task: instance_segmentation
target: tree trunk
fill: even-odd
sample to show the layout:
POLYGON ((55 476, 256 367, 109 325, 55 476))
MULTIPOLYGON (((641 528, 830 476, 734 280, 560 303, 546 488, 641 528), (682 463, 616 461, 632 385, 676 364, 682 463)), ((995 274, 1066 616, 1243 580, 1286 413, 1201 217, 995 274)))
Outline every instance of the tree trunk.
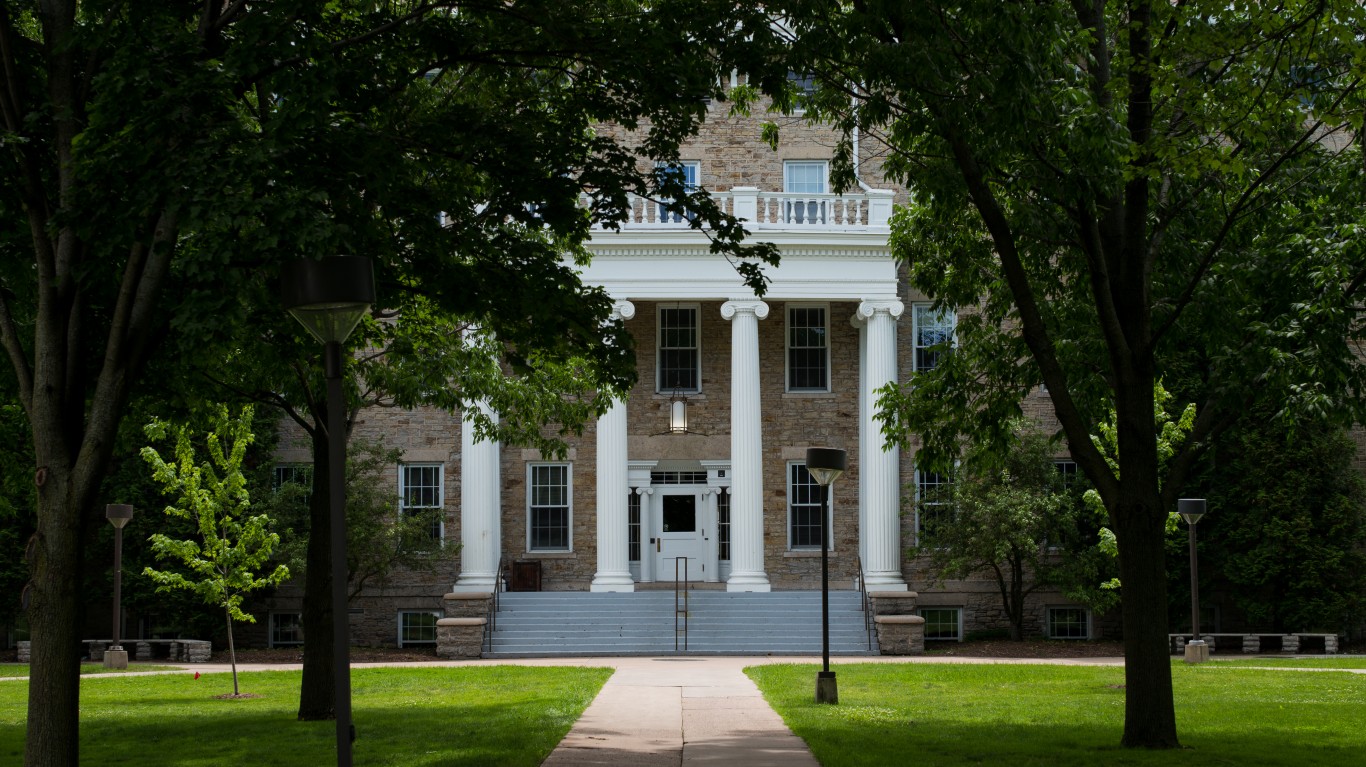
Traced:
MULTIPOLYGON (((302 620, 304 636, 303 663, 298 719, 306 721, 334 719, 333 618, 331 604, 330 499, 327 470, 329 457, 326 432, 321 428, 314 431, 312 440, 314 467, 312 485, 302 620)), ((325 422, 325 414, 319 422, 325 422)))
POLYGON ((25 593, 32 642, 25 758, 26 767, 76 767, 78 760, 79 665, 82 561, 80 542, 85 526, 84 493, 75 492, 72 474, 65 466, 51 465, 40 469, 38 529, 30 546, 31 579, 25 593))
POLYGON ((228 645, 233 682, 233 695, 236 696, 240 694, 239 690, 233 634, 233 623, 230 611, 225 611, 227 620, 227 635, 228 645))
POLYGON ((1165 540, 1166 509, 1162 508, 1159 491, 1152 375, 1138 375, 1118 387, 1116 409, 1119 431, 1120 486, 1112 515, 1119 551, 1126 680, 1126 707, 1122 746, 1148 748, 1180 748, 1175 719, 1168 637, 1168 609, 1166 593, 1165 540))

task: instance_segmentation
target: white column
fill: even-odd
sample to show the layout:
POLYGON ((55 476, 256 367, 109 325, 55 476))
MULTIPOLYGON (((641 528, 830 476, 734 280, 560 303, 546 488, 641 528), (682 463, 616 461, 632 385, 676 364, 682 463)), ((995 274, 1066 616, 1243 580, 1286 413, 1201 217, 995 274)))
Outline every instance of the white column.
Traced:
POLYGON ((732 501, 731 508, 731 572, 727 584, 727 591, 766 592, 772 590, 764 568, 763 532, 764 520, 762 477, 762 443, 758 321, 768 316, 769 308, 764 302, 750 301, 728 301, 721 306, 722 317, 732 323, 731 420, 732 501))
MULTIPOLYGON (((634 592, 634 581, 629 570, 628 495, 627 413, 624 399, 615 401, 598 420, 596 445, 597 545, 597 572, 590 586, 592 592, 634 592)), ((629 319, 635 315, 635 306, 629 302, 619 301, 613 305, 612 320, 629 319)))
MULTIPOLYGON (((868 453, 868 430, 862 426, 867 422, 869 409, 867 393, 867 342, 866 323, 857 310, 849 321, 858 331, 859 355, 858 367, 859 431, 857 453, 859 463, 858 514, 859 545, 858 552, 861 564, 867 562, 866 532, 867 528, 866 506, 863 500, 868 497, 868 473, 864 468, 864 458, 868 453)), ((859 578, 864 576, 860 571, 859 578)))
POLYGON ((501 551, 500 522, 500 477, 499 444, 492 440, 476 441, 473 419, 465 415, 472 408, 477 408, 495 423, 498 417, 484 402, 468 404, 462 413, 461 494, 461 535, 460 572, 452 591, 489 592, 496 590, 497 569, 501 551))
POLYGON ((636 491, 641 497, 641 558, 640 562, 641 570, 641 583, 655 582, 655 551, 653 521, 657 514, 657 510, 655 506, 657 494, 654 487, 640 487, 636 491))
POLYGON ((857 311, 866 323, 866 351, 864 355, 863 394, 864 406, 860 424, 861 472, 867 479, 860 484, 863 490, 862 515, 866 525, 861 534, 861 546, 866 552, 864 559, 864 578, 868 589, 876 591, 903 591, 908 589, 901 572, 899 448, 883 439, 879 422, 874 419, 877 409, 875 392, 887 384, 897 381, 896 321, 905 308, 897 299, 863 301, 857 311))

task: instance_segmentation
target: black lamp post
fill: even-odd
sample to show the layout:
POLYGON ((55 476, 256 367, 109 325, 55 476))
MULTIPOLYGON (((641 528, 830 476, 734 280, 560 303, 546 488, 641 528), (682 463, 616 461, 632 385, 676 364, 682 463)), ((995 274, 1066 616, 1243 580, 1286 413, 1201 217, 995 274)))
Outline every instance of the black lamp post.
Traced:
POLYGON ((113 577, 113 604, 112 641, 104 656, 104 668, 126 669, 128 664, 127 653, 121 645, 121 601, 122 533, 123 528, 133 517, 133 506, 125 504, 107 504, 106 509, 106 516, 115 530, 113 577))
POLYGON ((1189 533, 1189 549, 1191 581, 1192 629, 1192 640, 1185 645, 1185 663, 1194 664, 1208 661, 1209 649, 1205 641, 1201 638, 1199 618, 1198 579, 1196 537, 1196 524, 1206 512, 1206 499, 1178 499, 1178 512, 1188 525, 1189 533))
POLYGON ((818 673, 815 699, 817 703, 838 704, 836 674, 830 670, 829 653, 829 608, 828 595, 829 591, 828 560, 829 538, 829 501, 830 487, 838 476, 844 472, 847 466, 846 452, 840 448, 807 448, 806 457, 806 468, 822 489, 821 526, 822 606, 822 642, 823 670, 818 673))
POLYGON ((332 598, 334 674, 337 757, 338 767, 351 767, 355 731, 351 721, 351 701, 349 671, 349 625, 347 603, 346 536, 344 485, 345 447, 345 402, 341 384, 342 344, 374 303, 375 295, 372 265, 368 258, 353 256, 333 256, 318 260, 301 260, 286 264, 282 272, 281 291, 283 305, 308 331, 325 345, 324 363, 327 386, 330 517, 331 521, 332 598))

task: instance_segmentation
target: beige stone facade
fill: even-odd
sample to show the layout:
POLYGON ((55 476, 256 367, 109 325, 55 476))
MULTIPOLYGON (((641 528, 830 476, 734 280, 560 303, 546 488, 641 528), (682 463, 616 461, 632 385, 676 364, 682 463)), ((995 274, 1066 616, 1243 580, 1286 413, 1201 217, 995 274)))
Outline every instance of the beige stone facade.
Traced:
MULTIPOLYGON (((825 192, 783 197, 785 162, 828 162, 836 135, 793 118, 779 119, 782 142, 776 152, 760 141, 761 123, 770 116, 728 117, 724 105, 713 105, 710 125, 683 152, 683 160, 698 162, 698 183, 717 193, 757 188, 758 204, 770 218, 753 236, 776 242, 785 257, 764 300, 768 314, 757 322, 758 381, 737 381, 733 371, 735 324, 722 310, 727 301, 753 300, 724 258, 707 253, 705 239, 682 226, 632 226, 595 236, 585 281, 603 285, 613 298, 630 304, 624 323, 636 342, 639 378, 626 403, 625 457, 631 468, 629 485, 611 490, 640 500, 641 528, 637 554, 629 560, 633 580, 672 580, 672 573, 646 562, 660 517, 660 496, 684 491, 651 487, 651 471, 706 478, 695 494, 700 555, 692 579, 725 583, 731 565, 720 556, 719 510, 737 481, 732 463, 735 385, 757 387, 762 530, 758 546, 768 587, 777 590, 820 588, 820 551, 792 545, 789 475, 810 446, 832 446, 848 450, 849 468, 832 489, 831 587, 853 589, 860 580, 860 551, 868 572, 871 546, 893 551, 893 565, 881 588, 918 590, 920 606, 960 609, 964 632, 1005 626, 993 581, 969 581, 936 587, 927 580, 924 566, 904 554, 915 541, 914 516, 905 512, 915 491, 914 450, 902 451, 891 469, 871 469, 868 458, 881 452, 881 439, 873 426, 863 373, 895 353, 894 378, 905 381, 913 371, 913 308, 926 300, 908 289, 904 269, 890 254, 883 200, 905 202, 905 191, 879 177, 876 148, 862 147, 859 170, 866 187, 845 193, 858 206, 852 219, 832 212, 846 203, 825 192), (689 434, 669 433, 670 408, 676 391, 660 386, 657 373, 660 310, 680 306, 697 309, 699 387, 686 395, 689 434), (812 307, 825 310, 829 391, 790 391, 788 385, 789 309, 812 307), (878 346, 876 322, 895 322, 894 346, 878 346), (860 496, 879 488, 893 491, 889 507, 860 496), (872 513, 893 538, 860 526, 872 513)), ((499 445, 496 481, 501 505, 495 536, 503 562, 537 561, 544 590, 589 590, 603 563, 599 549, 598 424, 589 424, 562 460, 546 461, 538 452, 513 445, 499 445), (570 492, 568 543, 562 550, 532 550, 529 528, 529 479, 534 466, 566 465, 570 492)), ((362 414, 353 433, 403 450, 403 462, 440 466, 446 541, 460 543, 464 526, 480 519, 477 510, 462 507, 462 438, 459 414, 375 408, 362 414)), ((352 638, 359 644, 391 645, 399 643, 404 612, 439 613, 462 573, 462 554, 443 559, 432 574, 399 573, 352 602, 352 638)), ((261 643, 275 639, 300 604, 298 586, 287 586, 271 602, 272 615, 249 634, 261 643)), ((1063 601, 1042 594, 1031 607, 1028 631, 1044 632, 1048 608, 1063 601)), ((309 456, 296 435, 286 435, 278 457, 281 462, 305 462, 309 456)), ((1025 410, 1044 420, 1051 415, 1045 395, 1035 393, 1025 410)), ((730 546, 742 546, 733 507, 730 546)), ((740 192, 733 192, 731 210, 748 203, 740 192)), ((391 475, 397 499, 400 466, 391 475)))

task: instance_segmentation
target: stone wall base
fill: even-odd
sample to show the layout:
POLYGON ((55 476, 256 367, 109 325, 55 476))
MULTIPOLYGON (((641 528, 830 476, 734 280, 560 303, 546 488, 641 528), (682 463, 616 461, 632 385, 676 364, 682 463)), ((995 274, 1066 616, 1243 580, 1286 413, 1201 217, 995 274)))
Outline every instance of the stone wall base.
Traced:
POLYGON ((878 615, 874 617, 880 652, 884 655, 921 655, 925 654, 924 635, 924 618, 914 615, 878 615))
POLYGON ((470 618, 442 618, 437 621, 437 656, 449 659, 478 659, 482 654, 484 630, 487 620, 481 617, 470 618))

